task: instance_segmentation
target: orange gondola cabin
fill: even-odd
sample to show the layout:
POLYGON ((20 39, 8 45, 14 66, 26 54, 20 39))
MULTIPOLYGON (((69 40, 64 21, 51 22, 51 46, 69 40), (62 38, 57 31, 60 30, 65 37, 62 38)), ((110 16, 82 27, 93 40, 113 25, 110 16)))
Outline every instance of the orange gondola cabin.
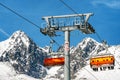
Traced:
POLYGON ((64 57, 58 57, 54 58, 45 58, 44 61, 44 66, 53 66, 60 65, 64 65, 64 57))
POLYGON ((45 63, 43 65, 47 67, 48 65, 48 67, 53 66, 65 65, 64 64, 64 54, 60 52, 51 52, 47 55, 49 56, 45 58, 43 63, 45 63))
POLYGON ((112 54, 107 54, 103 55, 98 55, 90 58, 90 66, 94 71, 98 71, 98 68, 100 68, 100 70, 105 70, 106 68, 110 69, 114 69, 115 58, 114 57, 112 54))

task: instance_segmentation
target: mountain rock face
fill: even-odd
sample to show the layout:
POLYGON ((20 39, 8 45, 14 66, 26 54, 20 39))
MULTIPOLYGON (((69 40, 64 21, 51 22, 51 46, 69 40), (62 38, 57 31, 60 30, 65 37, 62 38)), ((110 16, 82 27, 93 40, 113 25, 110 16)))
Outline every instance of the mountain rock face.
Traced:
POLYGON ((19 73, 23 73, 31 76, 36 78, 40 78, 44 77, 47 73, 46 74, 46 69, 42 66, 43 64, 43 60, 47 55, 45 51, 41 48, 38 47, 24 32, 20 31, 16 31, 8 40, 1 42, 0 43, 0 61, 2 62, 6 62, 6 61, 11 63, 15 70, 19 73))
MULTIPOLYGON (((76 47, 71 47, 70 52, 70 63, 71 61, 70 65, 71 69, 70 68, 71 72, 71 79, 74 80, 76 76, 77 75, 73 75, 76 73, 82 68, 87 65, 87 62, 89 58, 91 55, 95 55, 99 53, 101 51, 105 50, 105 46, 103 44, 99 43, 93 39, 91 38, 87 38, 83 39, 76 47)), ((57 70, 56 74, 55 74, 51 76, 50 77, 51 74, 47 76, 45 76, 47 77, 43 79, 45 80, 58 80, 56 79, 61 80, 65 79, 64 78, 64 74, 63 76, 64 72, 64 66, 62 66, 57 70)), ((63 49, 65 47, 61 47, 59 50, 61 51, 61 49, 63 53, 64 52, 63 49)))
POLYGON ((78 69, 80 69, 87 65, 87 62, 91 56, 98 54, 99 52, 105 50, 105 46, 103 44, 99 43, 93 39, 91 38, 87 38, 83 39, 72 51, 71 54, 71 71, 72 69, 71 74, 71 78, 73 79, 77 76, 73 75, 80 70, 78 69))
MULTIPOLYGON (((64 78, 64 66, 60 66, 50 67, 48 69, 43 66, 42 67, 44 58, 45 58, 51 55, 46 54, 50 51, 49 49, 50 47, 48 46, 44 48, 39 48, 26 34, 22 31, 16 31, 10 38, 2 42, 0 42, 0 61, 3 62, 9 62, 14 68, 17 73, 19 73, 26 74, 35 78, 41 78, 43 80, 63 80, 64 78)), ((70 62, 71 72, 71 79, 74 80, 78 77, 75 73, 78 73, 80 69, 88 65, 87 62, 92 55, 95 55, 104 50, 106 50, 106 47, 109 47, 97 42, 97 41, 91 38, 85 38, 75 47, 71 47, 70 50, 70 62)), ((61 46, 58 50, 58 52, 64 53, 64 46, 61 46)))

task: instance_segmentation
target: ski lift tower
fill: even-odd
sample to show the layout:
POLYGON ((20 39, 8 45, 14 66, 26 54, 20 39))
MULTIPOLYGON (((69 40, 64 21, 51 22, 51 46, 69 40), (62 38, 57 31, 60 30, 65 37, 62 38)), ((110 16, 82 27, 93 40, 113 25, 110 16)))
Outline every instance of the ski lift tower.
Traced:
POLYGON ((51 37, 57 36, 56 32, 59 31, 60 31, 64 32, 65 36, 65 39, 64 52, 65 50, 64 55, 65 60, 64 65, 64 80, 71 80, 70 73, 70 52, 69 54, 70 50, 70 32, 75 30, 79 30, 83 33, 86 34, 90 34, 95 33, 95 31, 88 21, 89 17, 93 15, 93 13, 87 13, 83 14, 74 14, 68 15, 52 16, 48 16, 41 18, 46 21, 46 25, 45 28, 41 28, 40 31, 41 32, 45 35, 47 35, 51 37))

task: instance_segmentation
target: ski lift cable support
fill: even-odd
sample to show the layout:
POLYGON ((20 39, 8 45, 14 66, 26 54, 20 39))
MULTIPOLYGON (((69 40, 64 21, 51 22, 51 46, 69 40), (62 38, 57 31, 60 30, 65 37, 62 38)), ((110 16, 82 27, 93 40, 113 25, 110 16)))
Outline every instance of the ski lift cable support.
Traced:
MULTIPOLYGON (((65 49, 65 55, 64 53, 65 58, 64 56, 65 62, 64 64, 65 72, 63 73, 67 74, 64 76, 71 76, 70 75, 70 56, 69 52, 70 48, 69 50, 70 42, 69 44, 70 40, 69 42, 70 36, 70 32, 74 30, 79 30, 85 34, 90 34, 95 33, 95 30, 93 28, 88 22, 89 17, 93 15, 93 13, 87 13, 83 14, 74 14, 68 15, 52 16, 47 16, 42 18, 46 21, 47 25, 44 29, 42 27, 40 30, 44 35, 48 35, 48 36, 52 37, 56 36, 56 32, 59 31, 65 32, 65 47, 64 45, 65 49), (62 23, 56 23, 55 20, 58 19, 57 22, 59 19, 59 22, 61 21, 61 19, 62 17, 62 20, 66 20, 66 18, 71 18, 70 21, 68 22, 72 23, 68 25, 65 21, 62 25, 60 24, 62 23), (76 17, 77 19, 77 17, 81 17, 81 16, 85 18, 80 18, 79 21, 79 23, 76 22, 76 20, 71 20, 72 19, 76 17), (70 22, 73 21, 75 22, 70 22), (53 24, 54 22, 54 26, 53 24), (75 24, 72 24, 73 23, 75 24)), ((60 64, 58 58, 60 57, 58 57, 56 61, 56 58, 50 58, 50 59, 48 58, 45 59, 45 64, 47 64, 47 62, 49 67, 49 64, 52 65, 60 64), (51 59, 52 59, 50 64, 49 62, 50 60, 51 59)), ((68 80, 70 79, 66 79, 66 77, 65 78, 65 80, 68 80)))
MULTIPOLYGON (((115 59, 113 55, 110 53, 108 54, 110 55, 104 55, 104 59, 103 56, 99 57, 94 60, 96 60, 102 62, 103 62, 105 60, 111 59, 108 61, 105 62, 107 63, 102 63, 101 65, 107 64, 105 65, 107 65, 111 63, 112 64, 108 66, 108 69, 114 69, 114 63, 115 59), (106 56, 106 57, 105 58, 105 56, 106 56), (97 60, 97 59, 98 59, 99 60, 97 60), (103 60, 103 61, 102 61, 102 60, 103 60)), ((60 1, 67 7, 76 14, 77 14, 77 12, 69 6, 62 0, 58 0, 60 1)), ((92 29, 94 32, 94 34, 95 32, 98 38, 102 43, 103 40, 102 39, 96 31, 92 29)), ((95 66, 97 66, 97 67, 93 68, 94 71, 97 71, 98 70, 98 66, 99 65, 96 65, 97 64, 99 64, 98 62, 95 64, 95 66)), ((106 54, 108 50, 108 46, 107 48, 106 45, 105 46, 103 42, 103 46, 104 46, 106 50, 106 54)), ((107 67, 103 67, 104 71, 106 68, 107 67)), ((100 68, 102 70, 101 66, 99 66, 100 68)), ((92 60, 92 59, 93 58, 89 59, 92 60)), ((82 18, 84 18, 83 16, 82 18)), ((91 62, 93 61, 89 61, 91 62)), ((97 57, 97 56, 96 55, 96 57, 97 57)), ((90 63, 90 64, 91 64, 92 63, 90 63)))

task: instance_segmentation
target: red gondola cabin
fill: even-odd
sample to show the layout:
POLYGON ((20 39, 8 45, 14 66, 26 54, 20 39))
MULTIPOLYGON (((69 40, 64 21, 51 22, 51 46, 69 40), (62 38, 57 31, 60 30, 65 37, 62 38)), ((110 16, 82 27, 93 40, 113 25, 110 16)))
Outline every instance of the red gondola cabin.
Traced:
POLYGON ((45 58, 44 61, 44 66, 53 66, 60 65, 64 65, 64 57, 60 57, 56 58, 45 58))

